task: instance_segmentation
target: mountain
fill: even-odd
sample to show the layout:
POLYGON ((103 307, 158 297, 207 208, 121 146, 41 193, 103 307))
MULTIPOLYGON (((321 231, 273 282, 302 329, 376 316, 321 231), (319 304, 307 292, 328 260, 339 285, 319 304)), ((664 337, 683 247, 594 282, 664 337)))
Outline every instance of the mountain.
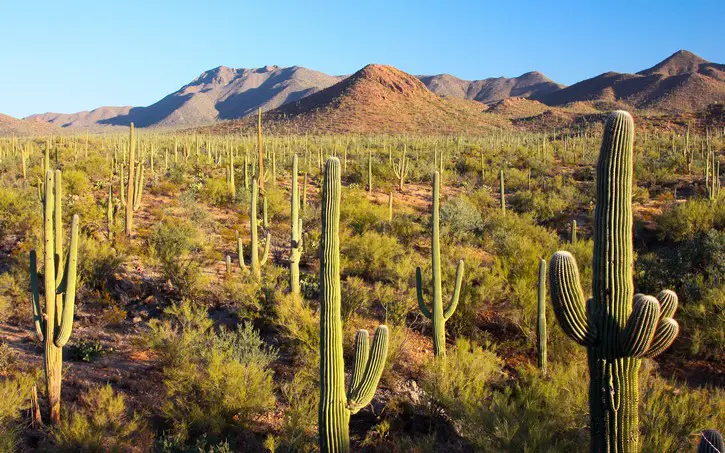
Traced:
POLYGON ((44 135, 57 133, 61 130, 52 125, 42 121, 22 119, 18 119, 4 114, 0 114, 0 136, 21 136, 44 135))
POLYGON ((552 106, 568 104, 574 102, 587 102, 598 101, 623 103, 635 108, 677 112, 691 111, 703 109, 709 104, 725 102, 725 65, 712 63, 688 51, 680 50, 655 66, 635 74, 608 72, 593 78, 582 81, 558 91, 546 94, 533 95, 532 98, 552 106))
POLYGON ((485 103, 497 102, 510 97, 522 97, 527 98, 536 95, 546 95, 560 90, 563 86, 553 81, 540 72, 532 71, 518 77, 510 78, 501 77, 470 81, 464 80, 448 74, 443 74, 428 76, 417 76, 431 91, 440 96, 470 99, 485 103))
MULTIPOLYGON (((266 131, 282 133, 437 133, 474 132, 505 124, 505 119, 483 115, 487 107, 481 103, 460 99, 448 99, 435 95, 417 78, 391 66, 370 64, 347 78, 332 86, 294 102, 289 103, 267 113, 264 118, 266 131)), ((213 126, 211 132, 221 132, 253 127, 253 121, 249 119, 238 122, 229 122, 213 126)))
POLYGON ((227 119, 240 118, 254 112, 259 108, 265 111, 274 109, 287 102, 291 102, 337 83, 343 77, 333 76, 296 66, 285 68, 270 66, 254 69, 237 69, 221 66, 203 73, 191 82, 148 107, 102 107, 89 112, 70 114, 46 113, 29 117, 65 127, 125 126, 132 122, 139 127, 188 127, 227 119))

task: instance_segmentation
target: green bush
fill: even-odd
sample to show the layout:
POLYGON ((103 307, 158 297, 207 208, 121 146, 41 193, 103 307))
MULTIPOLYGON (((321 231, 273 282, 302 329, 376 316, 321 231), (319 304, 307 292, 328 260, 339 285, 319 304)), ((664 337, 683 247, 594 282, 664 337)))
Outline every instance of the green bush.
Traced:
POLYGON ((405 278, 413 274, 413 267, 406 255, 405 249, 401 246, 395 238, 372 231, 341 240, 343 262, 342 267, 344 273, 375 281, 384 281, 393 282, 398 279, 405 278))
POLYGON ((344 322, 348 322, 354 314, 368 305, 370 297, 370 289, 366 286, 364 281, 357 277, 351 276, 346 279, 341 289, 341 315, 344 322))
POLYGON ((109 241, 100 241, 88 236, 82 236, 79 246, 79 261, 78 265, 79 287, 85 287, 88 289, 99 291, 105 291, 108 284, 125 260, 125 255, 114 249, 109 241))
POLYGON ((440 209, 440 221, 442 229, 442 234, 445 236, 449 235, 460 240, 467 235, 471 235, 480 233, 484 225, 480 212, 476 208, 466 197, 458 197, 448 200, 443 203, 440 209))
POLYGON ((170 220, 164 218, 154 229, 149 240, 152 254, 160 262, 163 277, 179 289, 182 295, 187 296, 195 294, 203 283, 200 269, 205 259, 205 251, 202 246, 199 231, 189 222, 179 219, 170 220))
POLYGON ((164 384, 166 395, 160 411, 173 427, 173 432, 183 440, 206 434, 216 437, 232 433, 236 430, 250 427, 253 419, 273 407, 275 402, 270 364, 276 357, 276 352, 266 347, 249 324, 234 331, 222 331, 216 335, 212 329, 212 323, 205 308, 196 307, 188 300, 167 309, 165 320, 150 323, 149 345, 159 352, 163 364, 164 384))
POLYGON ((71 412, 69 419, 63 419, 57 429, 52 432, 58 451, 77 452, 125 452, 137 449, 143 450, 150 448, 152 438, 139 414, 134 413, 130 414, 126 406, 124 397, 114 392, 109 384, 102 387, 91 389, 80 396, 80 408, 71 412))
POLYGON ((232 198, 227 181, 216 178, 209 178, 205 180, 199 194, 200 200, 215 206, 225 206, 230 202, 232 198))
POLYGON ((30 374, 22 373, 0 377, 0 410, 0 452, 14 452, 17 448, 22 430, 22 423, 23 414, 30 408, 30 392, 35 380, 30 374))

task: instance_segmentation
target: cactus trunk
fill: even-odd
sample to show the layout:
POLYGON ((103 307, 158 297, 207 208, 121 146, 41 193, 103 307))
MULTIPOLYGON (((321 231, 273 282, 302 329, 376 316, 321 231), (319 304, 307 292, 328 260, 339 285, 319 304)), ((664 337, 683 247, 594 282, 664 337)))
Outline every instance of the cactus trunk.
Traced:
POLYGON ((541 373, 545 375, 547 371, 547 342, 546 319, 546 309, 545 305, 546 293, 546 261, 541 258, 539 265, 539 275, 537 295, 537 352, 538 366, 541 373))
POLYGON ((125 229, 125 234, 131 236, 133 229, 133 217, 134 195, 134 173, 135 161, 134 138, 134 124, 130 123, 129 150, 129 161, 128 184, 126 204, 125 229))
POLYGON ((290 254, 290 290, 293 295, 298 296, 300 292, 300 273, 299 266, 302 249, 302 225, 299 216, 299 211, 300 197, 298 183, 298 158, 296 154, 293 157, 292 171, 291 204, 291 231, 290 254))

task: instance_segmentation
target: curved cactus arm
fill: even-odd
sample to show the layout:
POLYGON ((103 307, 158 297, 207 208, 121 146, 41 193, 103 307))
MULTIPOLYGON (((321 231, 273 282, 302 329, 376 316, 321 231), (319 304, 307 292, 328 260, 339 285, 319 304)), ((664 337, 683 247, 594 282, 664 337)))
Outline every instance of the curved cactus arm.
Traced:
POLYGON ((725 445, 721 433, 715 430, 711 429, 707 429, 701 433, 701 439, 698 445, 697 453, 721 453, 725 452, 725 445))
POLYGON ((35 250, 31 250, 29 259, 30 263, 30 280, 32 295, 31 301, 32 303, 32 308, 33 320, 37 337, 40 342, 44 342, 45 332, 45 328, 42 313, 42 309, 40 305, 40 299, 39 284, 37 272, 37 255, 35 250))
POLYGON ((663 318, 659 323, 655 331, 653 339, 647 351, 641 357, 653 358, 660 354, 670 347, 679 333, 679 325, 676 320, 669 318, 663 318))
POLYGON ((632 311, 625 327, 620 333, 619 341, 622 354, 629 357, 641 357, 649 348, 652 342, 658 323, 660 316, 660 305, 658 301, 655 297, 641 294, 635 294, 632 311))
POLYGON ((551 298, 555 314, 563 330, 575 341, 585 346, 593 346, 596 341, 596 331, 589 320, 580 283, 579 273, 575 259, 568 251, 558 251, 551 257, 549 274, 551 298))
POLYGON ((429 319, 431 319, 432 315, 430 311, 427 307, 423 297, 422 280, 422 272, 420 267, 416 267, 416 288, 417 296, 419 307, 423 315, 429 319))
POLYGON ((670 290, 663 290, 656 296, 659 301, 661 310, 660 309, 660 314, 661 318, 673 318, 678 306, 678 296, 674 291, 670 290))
POLYGON ((464 260, 459 260, 457 267, 456 276, 456 280, 454 290, 451 301, 449 307, 445 310, 443 315, 444 321, 448 320, 456 310, 459 301, 460 295, 460 290, 461 290, 464 271, 464 260))
POLYGON ((73 322, 76 291, 76 283, 78 256, 78 239, 79 217, 77 214, 73 216, 71 228, 71 241, 69 251, 69 257, 66 263, 66 270, 64 274, 64 300, 59 329, 56 333, 54 342, 57 347, 63 347, 67 342, 71 334, 73 322))
POLYGON ((359 385, 362 380, 369 357, 369 335, 367 330, 362 329, 357 331, 355 338, 355 346, 354 350, 355 356, 353 364, 351 380, 348 387, 348 398, 350 398, 350 394, 352 390, 359 386, 359 385))
POLYGON ((389 340, 389 332, 387 326, 381 325, 376 329, 371 350, 363 374, 360 381, 356 387, 350 390, 348 398, 347 407, 353 415, 362 408, 369 404, 373 397, 384 368, 386 362, 389 340))
POLYGON ((263 251, 263 255, 260 261, 260 266, 264 266, 267 261, 270 254, 271 244, 271 235, 269 231, 266 233, 265 240, 265 246, 263 251))

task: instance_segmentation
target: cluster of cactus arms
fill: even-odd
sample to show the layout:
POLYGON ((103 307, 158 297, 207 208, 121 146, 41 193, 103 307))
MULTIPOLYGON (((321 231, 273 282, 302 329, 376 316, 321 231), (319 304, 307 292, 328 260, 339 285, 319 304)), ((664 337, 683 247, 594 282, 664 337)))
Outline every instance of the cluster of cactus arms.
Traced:
POLYGON ((715 430, 708 429, 702 432, 700 441, 698 445, 697 453, 725 453, 725 444, 722 437, 721 433, 715 430))
POLYGON ((442 294, 442 289, 439 227, 439 201, 440 179, 439 172, 434 172, 433 177, 432 237, 432 274, 433 279, 432 302, 432 311, 428 309, 424 299, 421 267, 416 268, 416 288, 419 307, 423 315, 432 320, 434 351, 434 356, 439 357, 444 357, 446 353, 445 332, 445 323, 454 313, 458 305, 464 272, 464 264, 463 260, 458 261, 454 290, 450 304, 447 309, 443 311, 442 294))
POLYGON ((290 287, 291 293, 295 296, 300 295, 300 272, 299 267, 303 244, 302 235, 302 220, 299 215, 300 207, 300 199, 298 179, 298 157, 295 153, 293 157, 291 180, 291 229, 290 252, 290 287))
POLYGON ((62 368, 62 347, 67 343, 72 330, 76 291, 76 277, 78 256, 79 215, 73 215, 71 227, 71 240, 67 257, 63 259, 62 196, 61 171, 56 169, 55 176, 52 171, 47 171, 45 177, 45 193, 43 210, 44 232, 43 268, 45 312, 42 310, 37 265, 37 252, 31 249, 29 261, 32 296, 32 309, 36 335, 44 346, 44 358, 46 382, 51 422, 57 424, 60 420, 60 407, 62 368))
POLYGON ((551 298, 557 319, 564 331, 577 342, 587 347, 590 378, 589 395, 591 426, 591 451, 613 453, 637 452, 639 448, 638 405, 638 372, 642 357, 654 357, 670 346, 679 332, 679 325, 673 318, 678 302, 676 294, 668 289, 663 291, 656 297, 633 293, 632 186, 634 121, 628 112, 618 111, 611 114, 607 120, 597 166, 596 201, 594 224, 593 297, 586 302, 581 288, 577 265, 571 253, 561 251, 554 254, 550 263, 551 298))
MULTIPOLYGON (((134 190, 135 192, 134 183, 135 157, 134 134, 134 125, 132 122, 130 125, 129 148, 129 154, 128 185, 126 200, 125 224, 125 234, 129 236, 132 235, 133 227, 133 220, 134 190)), ((123 176, 121 176, 122 183, 123 185, 123 176)))
POLYGON ((501 213, 505 215, 506 211, 505 188, 504 174, 504 170, 500 170, 499 190, 500 194, 500 207, 501 213))
POLYGON ((392 165, 394 173, 398 179, 398 190, 402 192, 405 180, 409 170, 408 165, 408 160, 406 157, 407 148, 408 147, 404 146, 401 158, 396 162, 394 161, 392 165))
MULTIPOLYGON (((261 266, 266 264, 270 252, 271 244, 271 237, 269 231, 266 232, 265 246, 262 258, 259 258, 258 231, 257 213, 258 207, 259 190, 256 178, 252 179, 252 189, 250 205, 250 230, 251 234, 250 253, 250 263, 249 267, 254 278, 257 279, 261 278, 261 266)), ((241 237, 237 236, 238 255, 239 265, 242 270, 246 270, 248 266, 244 263, 243 250, 243 245, 241 237)))
POLYGON ((388 327, 381 325, 376 329, 372 347, 369 346, 368 332, 360 329, 355 336, 355 359, 352 370, 352 375, 346 393, 343 351, 341 308, 339 225, 341 194, 341 171, 339 159, 330 156, 325 165, 322 195, 320 254, 320 365, 319 442, 321 453, 345 453, 350 451, 349 418, 371 402, 385 365, 389 339, 388 327))
POLYGON ((538 367, 542 374, 546 375, 547 369, 547 350, 546 307, 545 303, 546 295, 546 261, 541 258, 539 266, 537 297, 537 358, 538 367))

